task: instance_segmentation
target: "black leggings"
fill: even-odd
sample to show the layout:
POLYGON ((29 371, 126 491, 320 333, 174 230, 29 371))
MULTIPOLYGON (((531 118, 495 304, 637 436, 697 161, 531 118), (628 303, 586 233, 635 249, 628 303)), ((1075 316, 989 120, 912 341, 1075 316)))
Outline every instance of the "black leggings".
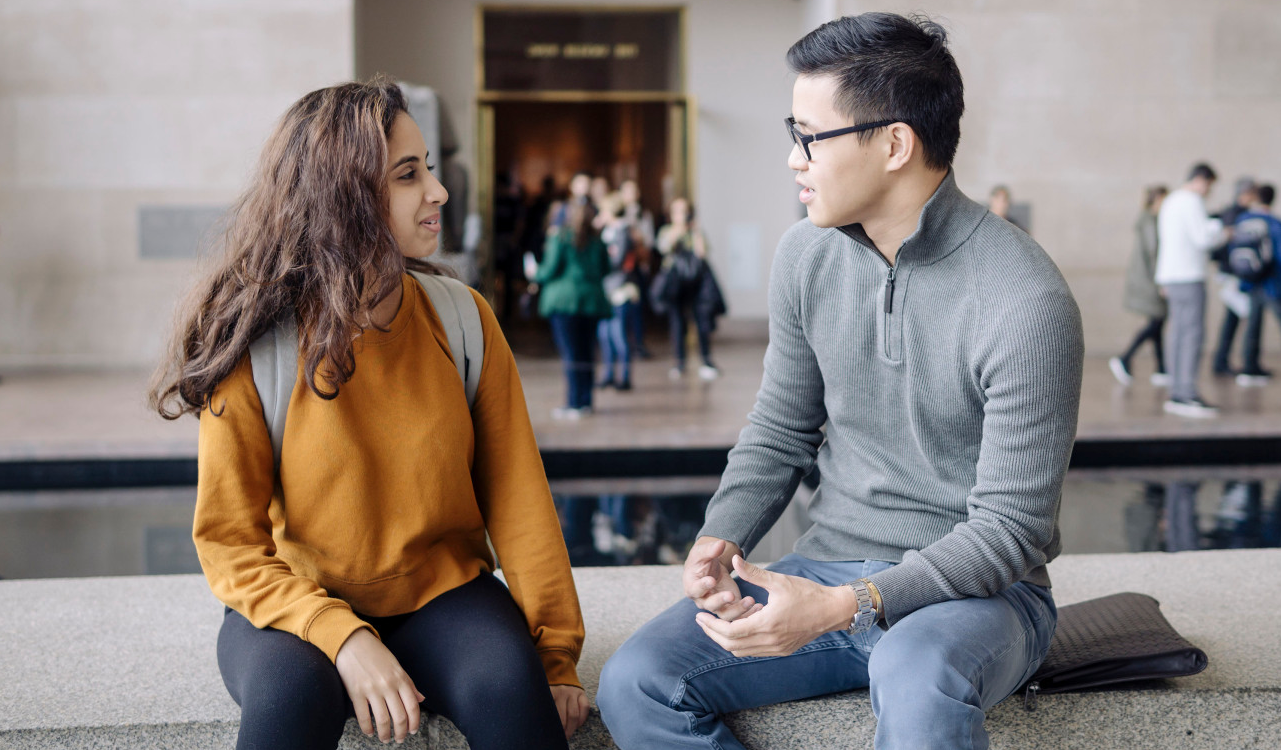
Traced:
POLYGON ((670 335, 677 367, 683 370, 686 362, 686 336, 688 321, 692 318, 696 328, 700 357, 705 365, 712 366, 710 351, 711 321, 709 317, 701 314, 690 304, 672 304, 668 314, 670 335))
POLYGON ((1166 372, 1163 356, 1163 344, 1162 337, 1166 317, 1151 317, 1148 322, 1136 335, 1130 346, 1121 357, 1128 370, 1132 358, 1143 343, 1150 340, 1152 344, 1156 361, 1156 372, 1161 373, 1166 372))
MULTIPOLYGON (((414 613, 384 618, 366 617, 426 699, 421 707, 452 720, 475 750, 518 748, 568 748, 547 680, 524 618, 504 585, 489 573, 482 573, 477 579, 441 595, 414 613)), ((281 630, 256 628, 242 616, 228 608, 218 639, 218 662, 226 687, 242 711, 237 748, 243 750, 336 748, 348 719, 355 715, 335 665, 317 647, 281 630)))

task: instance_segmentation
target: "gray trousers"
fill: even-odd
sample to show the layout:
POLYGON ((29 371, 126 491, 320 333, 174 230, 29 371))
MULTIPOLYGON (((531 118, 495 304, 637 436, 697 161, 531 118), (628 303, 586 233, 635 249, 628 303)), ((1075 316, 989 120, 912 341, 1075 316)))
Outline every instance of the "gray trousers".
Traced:
POLYGON ((1205 282, 1189 282, 1164 285, 1169 311, 1166 333, 1167 340, 1165 350, 1168 370, 1171 376, 1170 398, 1178 401, 1198 398, 1197 381, 1203 349, 1206 291, 1205 282))

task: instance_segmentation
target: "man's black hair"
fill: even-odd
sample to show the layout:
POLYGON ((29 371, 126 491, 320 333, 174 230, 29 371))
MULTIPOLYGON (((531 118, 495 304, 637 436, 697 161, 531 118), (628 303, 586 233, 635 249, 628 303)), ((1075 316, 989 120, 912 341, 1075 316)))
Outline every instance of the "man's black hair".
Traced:
POLYGON ((1275 187, 1271 184, 1262 184, 1257 189, 1258 200, 1261 205, 1271 207, 1274 201, 1276 192, 1275 187))
POLYGON ((1203 178, 1212 181, 1217 180, 1217 174, 1209 164, 1202 162, 1194 165, 1191 169, 1188 176, 1188 181, 1199 178, 1203 178))
MULTIPOLYGON (((877 12, 843 17, 822 25, 794 44, 787 53, 787 63, 794 73, 805 75, 832 75, 837 81, 836 109, 850 118, 853 124, 883 120, 899 120, 908 124, 921 142, 926 166, 944 170, 952 164, 960 137, 960 120, 964 110, 962 76, 948 48, 945 29, 921 15, 908 18, 896 14, 877 12)), ((866 141, 874 130, 857 134, 866 141)))

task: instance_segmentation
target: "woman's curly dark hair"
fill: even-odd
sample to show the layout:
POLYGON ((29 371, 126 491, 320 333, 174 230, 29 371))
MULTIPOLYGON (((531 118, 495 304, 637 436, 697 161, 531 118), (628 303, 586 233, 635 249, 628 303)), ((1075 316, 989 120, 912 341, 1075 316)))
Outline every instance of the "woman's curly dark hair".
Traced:
POLYGON ((231 209, 216 264, 196 287, 180 313, 169 352, 154 375, 149 391, 149 405, 168 420, 204 410, 216 388, 245 356, 252 341, 270 329, 285 312, 293 312, 299 325, 299 355, 307 383, 320 398, 332 399, 354 373, 353 343, 361 330, 362 316, 377 302, 396 290, 406 269, 440 273, 436 265, 402 257, 387 221, 387 141, 395 118, 408 107, 399 86, 380 75, 367 83, 348 83, 310 92, 289 108, 265 145, 252 183, 231 209))

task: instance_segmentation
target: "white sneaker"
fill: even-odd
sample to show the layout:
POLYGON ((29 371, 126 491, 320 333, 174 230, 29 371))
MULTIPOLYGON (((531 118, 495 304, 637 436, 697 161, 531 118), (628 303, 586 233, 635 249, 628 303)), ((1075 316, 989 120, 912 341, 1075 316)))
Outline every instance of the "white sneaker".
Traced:
POLYGON ((557 407, 552 410, 552 418, 559 421, 578 421, 584 414, 582 410, 569 407, 557 407))
POLYGON ((1219 412, 1218 408, 1209 405, 1198 398, 1193 399, 1169 399, 1164 404, 1164 412, 1192 418, 1212 418, 1217 416, 1219 412))
POLYGON ((669 380, 677 381, 683 379, 684 372, 682 368, 674 367, 669 370, 668 374, 669 380))
POLYGON ((1167 388, 1170 386, 1172 380, 1168 373, 1154 372, 1150 377, 1151 384, 1156 387, 1167 388))
POLYGON ((1235 379, 1236 385, 1244 387, 1259 387, 1266 386, 1270 381, 1270 376, 1261 374, 1247 373, 1238 373, 1235 379))
POLYGON ((699 368, 699 377, 706 381, 712 381, 718 378, 720 374, 719 370, 715 367, 710 365, 704 365, 699 368))
POLYGON ((1133 378, 1125 364, 1120 357, 1113 357, 1108 360, 1109 367, 1112 373, 1119 383, 1125 386, 1129 386, 1132 382, 1133 378))

